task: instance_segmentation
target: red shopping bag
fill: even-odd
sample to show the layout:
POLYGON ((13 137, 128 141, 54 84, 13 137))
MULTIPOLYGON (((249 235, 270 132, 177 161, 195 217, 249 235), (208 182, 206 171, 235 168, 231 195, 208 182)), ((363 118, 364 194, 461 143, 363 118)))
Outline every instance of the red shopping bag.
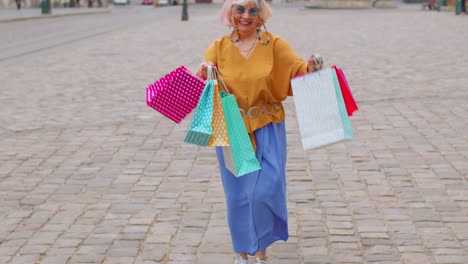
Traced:
POLYGON ((334 65, 334 66, 331 67, 335 70, 339 83, 340 87, 342 93, 346 108, 348 116, 352 116, 353 113, 358 110, 357 104, 356 103, 352 95, 351 90, 342 69, 334 65))

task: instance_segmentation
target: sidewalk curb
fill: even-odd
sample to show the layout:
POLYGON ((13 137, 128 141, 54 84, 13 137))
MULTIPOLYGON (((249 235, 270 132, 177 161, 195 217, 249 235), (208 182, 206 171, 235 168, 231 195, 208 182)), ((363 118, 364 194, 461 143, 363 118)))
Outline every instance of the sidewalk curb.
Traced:
POLYGON ((86 15, 103 14, 107 14, 112 12, 112 10, 108 10, 104 11, 93 11, 76 13, 62 14, 50 14, 38 16, 22 17, 0 20, 0 23, 7 23, 21 21, 31 20, 38 19, 57 18, 63 17, 66 16, 75 16, 86 15))

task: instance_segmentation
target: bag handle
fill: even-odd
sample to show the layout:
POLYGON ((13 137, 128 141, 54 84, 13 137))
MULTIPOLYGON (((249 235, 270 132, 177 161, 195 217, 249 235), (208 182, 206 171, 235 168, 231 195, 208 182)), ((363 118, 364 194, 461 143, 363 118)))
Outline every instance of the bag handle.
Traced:
POLYGON ((207 76, 208 80, 216 80, 215 77, 213 70, 213 69, 212 65, 209 65, 208 63, 207 68, 207 76))
POLYGON ((224 87, 220 87, 223 91, 228 93, 229 95, 230 93, 230 92, 220 74, 218 70, 211 65, 208 64, 207 67, 207 76, 208 80, 212 80, 216 82, 217 84, 218 79, 219 79, 224 87))
POLYGON ((213 69, 210 65, 211 69, 212 69, 214 77, 216 78, 214 79, 219 79, 224 87, 225 88, 221 87, 221 88, 223 91, 229 94, 231 94, 220 74, 217 68, 214 68, 214 71, 213 69))

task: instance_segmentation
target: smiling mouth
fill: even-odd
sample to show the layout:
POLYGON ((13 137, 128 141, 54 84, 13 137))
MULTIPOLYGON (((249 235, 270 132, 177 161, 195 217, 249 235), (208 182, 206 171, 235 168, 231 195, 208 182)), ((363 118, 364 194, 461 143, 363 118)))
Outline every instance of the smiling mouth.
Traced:
POLYGON ((244 25, 249 25, 253 22, 242 21, 239 21, 239 24, 244 25))

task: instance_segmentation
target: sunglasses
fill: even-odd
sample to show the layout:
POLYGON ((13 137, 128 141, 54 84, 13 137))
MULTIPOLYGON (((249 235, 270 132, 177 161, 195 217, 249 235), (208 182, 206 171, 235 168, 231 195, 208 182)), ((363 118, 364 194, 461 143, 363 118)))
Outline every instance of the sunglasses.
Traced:
MULTIPOLYGON (((248 14, 252 17, 259 16, 260 14, 260 8, 254 7, 253 7, 248 10, 248 14)), ((240 5, 239 5, 235 7, 234 10, 236 14, 242 15, 247 11, 245 7, 240 5)))

